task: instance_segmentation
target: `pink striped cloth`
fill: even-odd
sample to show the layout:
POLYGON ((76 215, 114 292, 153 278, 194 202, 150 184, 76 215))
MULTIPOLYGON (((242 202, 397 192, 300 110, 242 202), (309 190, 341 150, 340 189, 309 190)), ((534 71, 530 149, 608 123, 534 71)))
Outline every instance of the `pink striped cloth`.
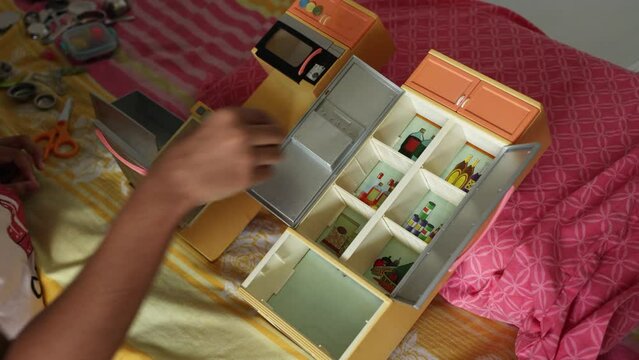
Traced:
MULTIPOLYGON (((270 26, 273 18, 262 14, 275 13, 284 6, 269 5, 270 1, 256 1, 253 7, 251 1, 246 1, 241 6, 237 0, 132 0, 132 15, 136 15, 136 21, 116 23, 115 28, 119 37, 121 48, 111 59, 92 62, 87 68, 96 81, 114 95, 118 97, 139 89, 182 117, 194 103, 197 91, 207 80, 218 78, 228 73, 251 56, 249 51, 270 26), (262 5, 262 13, 249 8, 259 9, 262 5)), ((16 0, 17 4, 25 11, 41 8, 43 3, 33 3, 28 0, 16 0)))
MULTIPOLYGON (((534 170, 515 193, 494 225, 469 253, 441 293, 451 303, 485 317, 514 324, 519 328, 515 351, 521 359, 594 359, 612 349, 639 321, 639 75, 635 74, 551 40, 522 18, 500 7, 473 1, 366 0, 361 3, 381 16, 393 36, 398 51, 383 73, 398 84, 402 84, 431 48, 437 49, 477 70, 539 100, 547 107, 553 143, 534 170)), ((213 106, 240 104, 265 76, 253 60, 222 80, 206 84, 200 97, 213 106)), ((615 348, 614 359, 639 358, 638 353, 615 348)))

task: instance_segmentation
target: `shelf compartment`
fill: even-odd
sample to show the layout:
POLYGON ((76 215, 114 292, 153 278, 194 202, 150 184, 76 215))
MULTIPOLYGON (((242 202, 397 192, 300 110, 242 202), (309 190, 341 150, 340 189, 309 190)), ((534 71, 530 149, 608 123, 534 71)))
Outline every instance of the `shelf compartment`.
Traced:
POLYGON ((449 183, 467 193, 480 178, 484 169, 486 170, 495 157, 467 141, 460 149, 452 160, 450 164, 444 171, 440 173, 440 177, 449 183))
MULTIPOLYGON (((375 138, 393 148, 400 139, 401 134, 405 131, 411 122, 415 121, 416 117, 424 118, 435 127, 442 128, 448 120, 450 116, 437 105, 426 99, 409 91, 405 91, 389 112, 374 134, 375 138)), ((415 131, 419 131, 418 127, 415 131)))
POLYGON ((401 159, 401 155, 385 145, 373 140, 369 140, 346 167, 335 183, 352 194, 365 204, 376 210, 385 200, 390 194, 413 164, 405 159, 401 159))
POLYGON ((392 147, 372 137, 370 141, 371 141, 375 149, 380 153, 380 157, 386 159, 397 169, 405 173, 415 164, 415 160, 406 157, 401 154, 392 147))
POLYGON ((296 230, 307 238, 315 241, 320 244, 332 254, 339 257, 360 231, 365 224, 375 212, 372 209, 344 190, 337 186, 333 186, 322 197, 302 222, 296 230))
POLYGON ((450 127, 441 141, 424 162, 423 168, 439 176, 457 188, 465 192, 468 192, 481 175, 481 171, 486 168, 492 161, 501 148, 495 141, 485 137, 477 136, 477 130, 473 130, 472 126, 462 126, 458 124, 452 123, 450 127))
POLYGON ((360 334, 372 326, 387 306, 383 294, 366 283, 357 281, 355 274, 343 271, 334 262, 320 254, 312 245, 298 237, 297 233, 288 230, 242 284, 243 289, 262 306, 270 311, 269 321, 292 327, 305 341, 310 342, 315 350, 321 349, 327 353, 328 357, 338 359, 357 343, 360 334))
POLYGON ((391 205, 385 215, 394 222, 400 225, 414 236, 423 241, 429 242, 432 238, 428 237, 433 231, 445 223, 452 215, 456 207, 464 197, 464 193, 444 181, 440 178, 424 170, 420 170, 407 184, 403 190, 391 205))
POLYGON ((375 261, 384 256, 391 256, 391 260, 395 261, 399 260, 398 266, 402 266, 402 269, 407 269, 405 265, 410 263, 416 259, 421 252, 425 250, 426 244, 405 230, 399 225, 386 218, 380 218, 363 237, 361 232, 359 237, 353 242, 342 258, 348 268, 360 274, 374 286, 386 293, 390 293, 389 288, 384 286, 379 283, 375 274, 371 273, 375 261))

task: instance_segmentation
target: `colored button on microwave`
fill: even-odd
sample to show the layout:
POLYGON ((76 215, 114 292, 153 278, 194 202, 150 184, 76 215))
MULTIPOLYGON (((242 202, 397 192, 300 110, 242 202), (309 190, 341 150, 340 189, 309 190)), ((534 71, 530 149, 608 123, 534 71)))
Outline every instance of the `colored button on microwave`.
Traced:
POLYGON ((311 1, 309 1, 305 7, 305 9, 307 12, 311 12, 315 9, 316 5, 315 2, 311 1))

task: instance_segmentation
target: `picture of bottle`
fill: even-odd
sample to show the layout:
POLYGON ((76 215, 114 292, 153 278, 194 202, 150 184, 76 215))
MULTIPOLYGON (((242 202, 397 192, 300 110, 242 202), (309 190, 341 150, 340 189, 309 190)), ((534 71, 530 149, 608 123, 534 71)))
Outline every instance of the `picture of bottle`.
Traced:
POLYGON ((424 140, 425 129, 421 128, 418 132, 415 132, 407 136, 399 148, 399 152, 410 159, 421 144, 424 140))
POLYGON ((393 191, 396 186, 398 182, 397 182, 393 179, 391 179, 389 183, 389 193, 393 191))
POLYGON ((479 160, 475 160, 473 164, 465 167, 462 172, 458 177, 453 184, 454 186, 458 188, 463 189, 466 184, 470 178, 473 174, 476 167, 479 162, 479 160))
POLYGON ((439 224, 441 225, 439 226, 434 230, 430 233, 429 238, 430 236, 431 240, 435 238, 436 234, 438 233, 441 228, 443 224, 439 224))
POLYGON ((473 174, 462 190, 465 192, 469 192, 473 185, 478 181, 481 176, 482 175, 478 172, 473 174))
POLYGON ((458 163, 455 167, 446 178, 446 181, 454 185, 457 179, 462 173, 465 168, 466 168, 472 157, 472 155, 468 155, 462 162, 458 163))
POLYGON ((416 149, 413 153, 411 157, 412 160, 416 160, 423 152, 428 146, 432 141, 434 139, 435 135, 433 135, 430 139, 424 140, 418 145, 416 149))
POLYGON ((382 205, 382 204, 390 194, 394 188, 395 186, 395 180, 391 179, 388 184, 388 189, 380 194, 379 198, 376 200, 372 207, 376 209, 380 206, 382 205))
POLYGON ((382 182, 379 182, 378 185, 371 188, 366 195, 364 201, 367 205, 371 206, 375 205, 376 200, 378 199, 382 192, 383 184, 382 182))

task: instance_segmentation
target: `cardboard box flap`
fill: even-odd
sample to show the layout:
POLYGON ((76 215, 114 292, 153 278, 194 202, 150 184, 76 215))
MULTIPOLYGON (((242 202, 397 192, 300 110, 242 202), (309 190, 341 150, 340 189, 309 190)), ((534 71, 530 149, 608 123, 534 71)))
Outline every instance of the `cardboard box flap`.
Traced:
POLYGON ((476 234, 482 225, 490 216, 519 176, 534 159, 540 147, 538 143, 507 146, 497 155, 489 168, 459 205, 456 211, 425 250, 420 255, 407 273, 392 293, 392 297, 418 308, 428 299, 433 292, 438 290, 441 282, 445 277, 449 269, 476 234))
POLYGON ((250 194, 288 225, 292 227, 297 226, 319 197, 334 180, 347 163, 379 124, 404 91, 358 58, 353 57, 349 61, 294 128, 282 144, 284 160, 275 167, 273 177, 249 190, 250 194))
POLYGON ((159 151, 179 129, 184 122, 140 92, 135 91, 110 103, 94 94, 90 94, 96 117, 100 122, 101 130, 109 141, 124 143, 135 151, 127 151, 128 155, 135 154, 135 158, 130 159, 148 168, 156 157, 159 151))

